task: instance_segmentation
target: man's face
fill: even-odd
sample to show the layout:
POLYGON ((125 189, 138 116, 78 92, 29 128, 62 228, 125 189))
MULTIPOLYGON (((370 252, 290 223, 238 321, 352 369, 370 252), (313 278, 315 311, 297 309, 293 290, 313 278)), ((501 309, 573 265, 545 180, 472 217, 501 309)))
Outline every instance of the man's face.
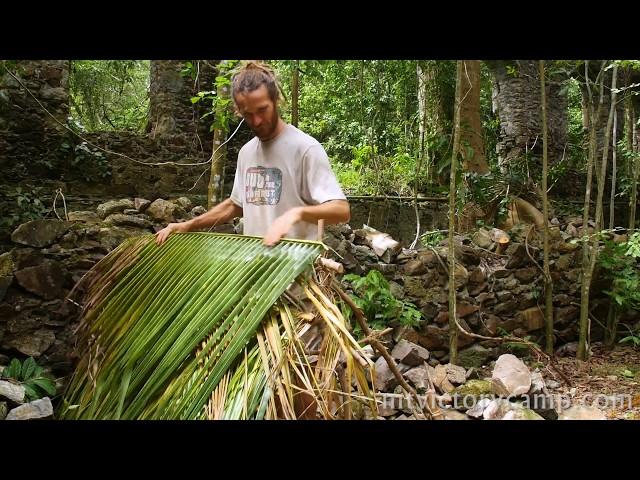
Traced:
POLYGON ((257 89, 250 92, 243 92, 236 95, 235 100, 238 110, 256 136, 263 141, 273 138, 277 128, 279 118, 276 106, 269 96, 267 89, 263 84, 257 89))

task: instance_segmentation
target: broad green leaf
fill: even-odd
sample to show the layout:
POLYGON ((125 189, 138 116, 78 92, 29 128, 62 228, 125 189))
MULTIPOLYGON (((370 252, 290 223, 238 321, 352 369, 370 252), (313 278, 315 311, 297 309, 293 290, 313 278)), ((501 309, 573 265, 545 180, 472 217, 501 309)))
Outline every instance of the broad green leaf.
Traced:
POLYGON ((53 380, 43 377, 37 377, 39 378, 34 378, 30 381, 32 384, 37 386, 46 392, 50 396, 54 396, 56 393, 56 388, 55 383, 53 380))
POLYGON ((32 357, 28 357, 24 362, 22 366, 22 380, 25 381, 29 380, 33 375, 35 371, 37 366, 35 361, 32 357))

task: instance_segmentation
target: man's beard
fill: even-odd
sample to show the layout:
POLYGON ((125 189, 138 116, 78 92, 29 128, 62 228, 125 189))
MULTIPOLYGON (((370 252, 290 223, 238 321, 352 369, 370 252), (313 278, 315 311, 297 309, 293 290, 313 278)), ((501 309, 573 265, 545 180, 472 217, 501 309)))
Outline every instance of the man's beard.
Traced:
POLYGON ((279 116, 278 111, 274 109, 272 117, 267 124, 263 124, 261 127, 268 127, 270 128, 254 129, 252 128, 253 133, 260 139, 266 138, 269 139, 273 134, 277 128, 278 124, 279 116))

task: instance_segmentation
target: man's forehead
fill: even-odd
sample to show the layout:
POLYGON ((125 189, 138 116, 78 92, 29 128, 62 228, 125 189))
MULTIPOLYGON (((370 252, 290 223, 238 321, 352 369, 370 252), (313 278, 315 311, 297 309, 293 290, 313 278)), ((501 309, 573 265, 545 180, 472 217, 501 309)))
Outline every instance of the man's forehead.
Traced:
POLYGON ((271 105, 272 101, 267 92, 262 93, 255 90, 251 92, 240 92, 235 96, 235 100, 238 107, 242 109, 259 108, 271 105))

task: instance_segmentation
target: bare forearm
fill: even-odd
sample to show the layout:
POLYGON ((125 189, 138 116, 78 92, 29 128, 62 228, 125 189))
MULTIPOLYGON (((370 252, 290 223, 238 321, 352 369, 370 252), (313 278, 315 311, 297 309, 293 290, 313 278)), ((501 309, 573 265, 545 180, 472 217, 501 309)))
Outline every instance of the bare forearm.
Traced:
POLYGON ((243 213, 242 208, 239 207, 229 199, 227 199, 205 213, 186 222, 189 231, 198 230, 225 223, 236 217, 241 217, 243 213))
POLYGON ((317 223, 318 220, 323 219, 326 224, 348 223, 350 219, 350 208, 349 203, 345 200, 333 200, 317 205, 301 207, 296 207, 296 213, 299 221, 303 221, 311 223, 317 223))

